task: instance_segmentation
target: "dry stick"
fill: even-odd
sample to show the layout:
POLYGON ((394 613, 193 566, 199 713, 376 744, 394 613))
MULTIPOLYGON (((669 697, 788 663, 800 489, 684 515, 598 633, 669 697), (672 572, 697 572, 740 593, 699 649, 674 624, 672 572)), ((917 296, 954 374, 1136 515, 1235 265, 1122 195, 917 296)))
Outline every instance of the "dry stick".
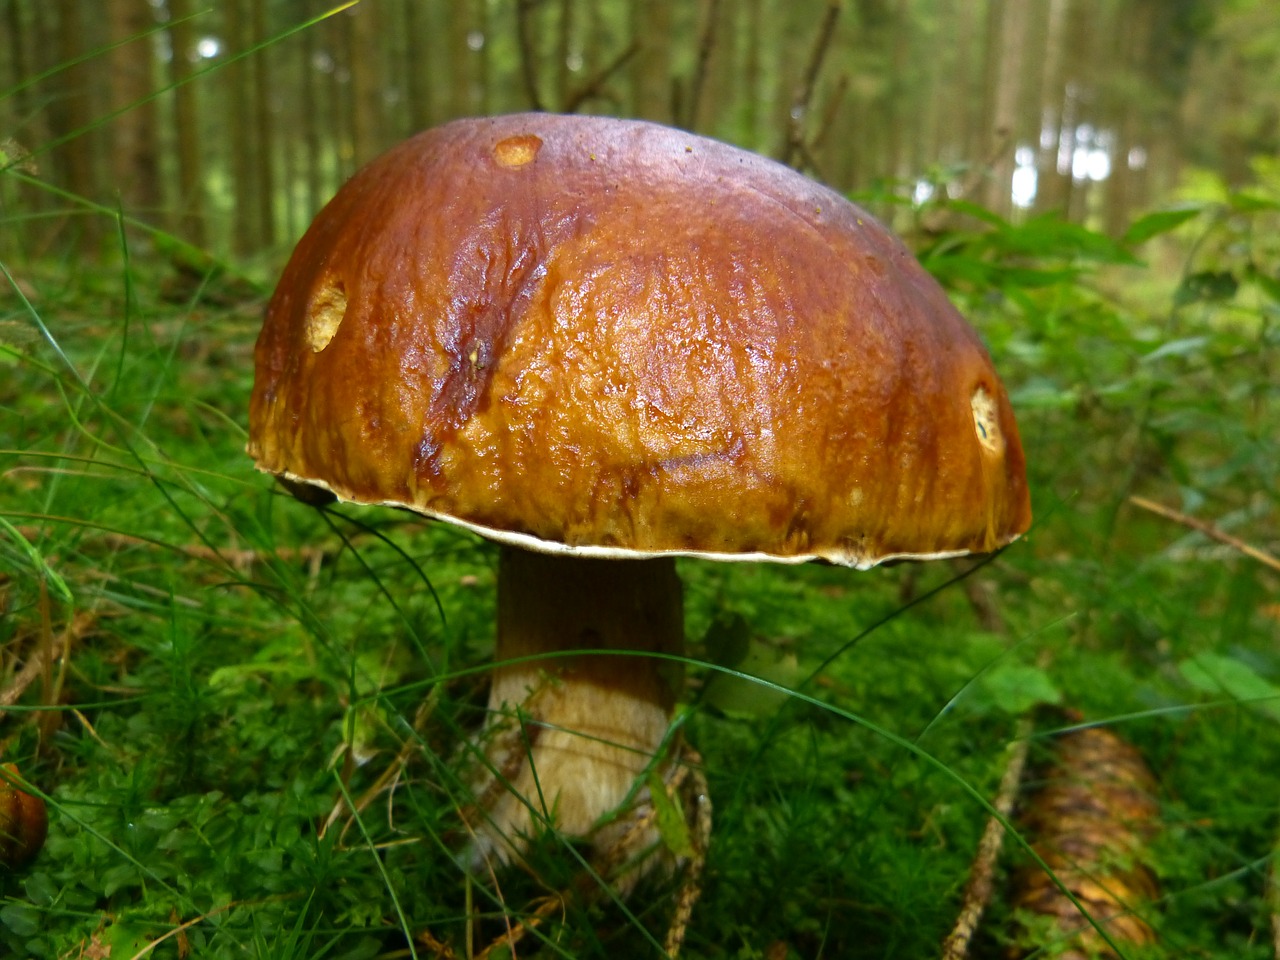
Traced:
MULTIPOLYGON (((988 818, 963 894, 961 910, 953 930, 943 942, 941 958, 945 960, 965 960, 970 943, 992 894, 996 868, 1004 841, 1005 829, 1000 819, 993 815, 988 818)), ((1019 722, 1015 739, 1009 746, 1009 758, 993 806, 1002 818, 1008 819, 1015 804, 1029 748, 1030 721, 1024 717, 1019 722)))
POLYGON ((809 151, 820 149, 827 140, 834 127, 837 114, 849 89, 850 81, 848 73, 842 73, 837 80, 834 88, 829 95, 817 130, 810 139, 808 146, 809 151))
POLYGON ((831 44, 842 5, 842 0, 828 0, 827 8, 817 34, 803 78, 803 82, 791 107, 787 137, 781 161, 791 166, 797 156, 807 154, 804 134, 806 117, 815 91, 816 81, 831 44))
POLYGON ((1187 515, 1157 502, 1135 495, 1128 498, 1134 505, 1188 527, 1231 547, 1275 570, 1280 572, 1280 559, 1235 537, 1220 530, 1211 524, 1187 515))
POLYGON ((686 873, 677 895, 676 904, 664 943, 664 949, 670 960, 675 960, 683 944, 693 909, 701 894, 701 877, 705 866, 712 828, 712 809, 708 785, 703 768, 703 760, 696 751, 685 745, 685 758, 693 785, 692 801, 695 805, 694 828, 694 852, 686 868, 686 873))
MULTIPOLYGON (((193 559, 228 564, 238 571, 244 572, 267 557, 272 557, 283 562, 302 560, 311 565, 339 552, 343 547, 310 546, 294 547, 279 547, 269 552, 248 548, 214 548, 199 544, 177 545, 159 544, 155 540, 119 532, 112 532, 96 535, 91 533, 85 538, 91 542, 100 543, 111 550, 138 546, 156 548, 172 549, 193 559)), ((40 536, 40 528, 28 525, 17 526, 18 532, 29 539, 40 536)))
POLYGON ((57 637, 53 637, 51 643, 46 644, 42 642, 35 656, 28 660, 6 688, 0 691, 0 716, 4 715, 4 708, 11 707, 17 702, 28 687, 37 679, 45 675, 47 669, 51 672, 52 661, 58 657, 67 643, 83 637, 97 620, 96 614, 82 612, 75 615, 72 620, 57 637))

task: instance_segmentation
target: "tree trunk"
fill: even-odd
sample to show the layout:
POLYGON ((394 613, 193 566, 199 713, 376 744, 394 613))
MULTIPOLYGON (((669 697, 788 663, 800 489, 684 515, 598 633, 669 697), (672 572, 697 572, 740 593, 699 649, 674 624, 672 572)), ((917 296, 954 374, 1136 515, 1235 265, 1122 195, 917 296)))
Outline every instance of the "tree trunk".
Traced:
MULTIPOLYGON (((276 126, 273 121, 272 100, 275 93, 270 68, 270 49, 261 49, 250 58, 254 71, 254 86, 253 109, 255 132, 255 180, 258 190, 258 219, 261 226, 259 249, 272 247, 276 240, 276 222, 275 213, 276 183, 273 160, 276 126)), ((268 3, 257 0, 252 5, 252 34, 255 44, 261 44, 269 38, 270 27, 267 19, 268 3)))
POLYGON ((992 107, 990 133, 991 155, 993 159, 987 202, 989 208, 1008 217, 1012 210, 1011 191, 1019 129, 1020 97, 1024 80, 1024 57, 1027 34, 1027 7, 1023 0, 1013 0, 1007 4, 1001 3, 1003 13, 998 22, 998 45, 994 63, 994 88, 991 92, 992 107))
MULTIPOLYGON (((102 154, 96 147, 98 132, 89 129, 94 116, 92 94, 95 84, 91 60, 66 67, 61 78, 63 91, 60 104, 51 113, 55 126, 54 133, 58 137, 81 131, 57 150, 66 186, 72 193, 94 200, 99 200, 97 158, 102 154)), ((58 21, 58 52, 61 62, 69 64, 87 50, 86 25, 79 0, 69 0, 60 6, 58 21)), ((103 232, 101 219, 94 216, 76 216, 72 222, 79 249, 86 255, 96 256, 103 232)))
POLYGON ((1052 210, 1065 211, 1070 188, 1070 144, 1073 140, 1066 68, 1069 36, 1068 31, 1071 0, 1049 0, 1041 85, 1040 110, 1042 127, 1047 133, 1040 141, 1037 163, 1037 192, 1034 209, 1041 212, 1052 210))
MULTIPOLYGON (((450 10, 447 20, 449 94, 448 117, 453 118, 469 116, 473 111, 474 63, 469 43, 471 39, 471 4, 466 0, 457 0, 450 10)), ((489 38, 482 38, 483 43, 489 38)))
POLYGON ((632 68, 632 112, 635 117, 663 122, 671 122, 671 67, 673 11, 670 0, 630 0, 632 40, 640 46, 632 68))
MULTIPOLYGON (((224 68, 224 82, 230 94, 227 102, 230 134, 234 141, 229 156, 230 188, 233 200, 232 233, 232 249, 238 254, 248 254, 257 248, 261 227, 259 216, 261 205, 260 185, 255 181, 255 126, 252 121, 251 107, 254 101, 252 65, 249 59, 238 59, 224 68)), ((232 54, 240 54, 252 44, 248 21, 244 14, 244 0, 224 0, 223 7, 227 45, 232 54)))
POLYGON ((192 22, 189 18, 192 12, 192 0, 170 0, 171 81, 178 85, 173 92, 174 124, 178 165, 178 199, 174 231, 185 240, 197 246, 204 246, 206 242, 204 185, 201 140, 199 126, 199 102, 195 84, 187 82, 192 75, 196 41, 192 22))
POLYGON ((409 120, 411 128, 415 131, 430 128, 434 114, 433 98, 432 67, 436 62, 433 48, 429 41, 430 31, 427 15, 418 0, 408 0, 404 7, 407 48, 406 90, 409 103, 409 120))
MULTIPOLYGON (((112 121, 110 129, 111 138, 112 186, 118 191, 125 206, 152 213, 160 207, 155 100, 131 107, 112 121)), ((109 60, 112 110, 120 109, 145 98, 153 90, 153 37, 139 37, 154 26, 153 12, 149 0, 117 0, 106 6, 110 38, 113 43, 125 43, 112 50, 109 60)))
POLYGON ((377 5, 365 2, 346 11, 346 26, 349 45, 347 61, 351 79, 351 97, 353 114, 352 137, 355 165, 360 166, 381 153, 382 141, 382 52, 380 48, 380 28, 377 5))

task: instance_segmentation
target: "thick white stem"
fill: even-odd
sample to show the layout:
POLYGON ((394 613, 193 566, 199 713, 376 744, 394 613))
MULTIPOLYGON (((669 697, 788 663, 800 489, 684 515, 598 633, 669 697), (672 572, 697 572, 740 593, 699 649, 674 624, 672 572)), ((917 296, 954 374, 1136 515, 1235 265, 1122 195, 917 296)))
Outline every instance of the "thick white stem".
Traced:
MULTIPOLYGON (((477 862, 492 853, 505 861, 547 822, 569 836, 585 837, 629 796, 638 777, 651 766, 666 737, 683 674, 678 663, 634 653, 680 654, 683 650, 682 592, 672 559, 629 561, 576 559, 503 548, 499 571, 496 667, 490 697, 490 713, 482 747, 500 777, 487 776, 476 786, 479 800, 471 858, 477 862), (565 651, 622 651, 626 654, 598 653, 564 656, 565 651), (514 664, 507 661, 530 657, 539 658, 514 664)), ((591 837, 597 847, 608 847, 608 830, 591 837)))

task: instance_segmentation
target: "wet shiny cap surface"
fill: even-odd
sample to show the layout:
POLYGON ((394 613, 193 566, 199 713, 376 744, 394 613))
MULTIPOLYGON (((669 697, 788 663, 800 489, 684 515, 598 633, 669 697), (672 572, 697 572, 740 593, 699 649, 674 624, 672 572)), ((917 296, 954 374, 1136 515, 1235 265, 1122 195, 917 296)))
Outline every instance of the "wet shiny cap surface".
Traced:
POLYGON ((257 347, 248 450, 262 469, 356 502, 397 504, 530 549, 601 556, 674 553, 794 562, 817 558, 862 568, 892 558, 954 555, 997 548, 1025 531, 1031 519, 1023 456, 1007 395, 975 333, 901 243, 864 211, 784 166, 724 144, 646 122, 527 114, 457 121, 409 139, 357 173, 318 216, 296 249, 271 300, 257 347))

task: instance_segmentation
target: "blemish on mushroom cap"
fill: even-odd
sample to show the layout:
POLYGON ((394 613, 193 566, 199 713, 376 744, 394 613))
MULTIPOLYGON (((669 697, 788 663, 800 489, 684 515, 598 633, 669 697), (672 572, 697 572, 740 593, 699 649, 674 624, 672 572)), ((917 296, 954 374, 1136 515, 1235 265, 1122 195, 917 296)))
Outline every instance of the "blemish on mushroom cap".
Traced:
POLYGON ((1000 425, 999 410, 996 401, 984 386, 978 385, 971 396, 971 407, 975 432, 981 446, 993 455, 1002 456, 1006 447, 1000 425))
POLYGON ((347 298, 345 286, 340 279, 330 279, 318 289, 312 297, 308 309, 305 333, 307 344, 313 352, 318 353, 326 348, 335 335, 345 316, 347 308, 347 298))
POLYGON ((500 167, 511 168, 523 166, 533 161, 536 157, 543 144, 542 139, 533 134, 523 134, 501 139, 493 146, 493 158, 500 167))

